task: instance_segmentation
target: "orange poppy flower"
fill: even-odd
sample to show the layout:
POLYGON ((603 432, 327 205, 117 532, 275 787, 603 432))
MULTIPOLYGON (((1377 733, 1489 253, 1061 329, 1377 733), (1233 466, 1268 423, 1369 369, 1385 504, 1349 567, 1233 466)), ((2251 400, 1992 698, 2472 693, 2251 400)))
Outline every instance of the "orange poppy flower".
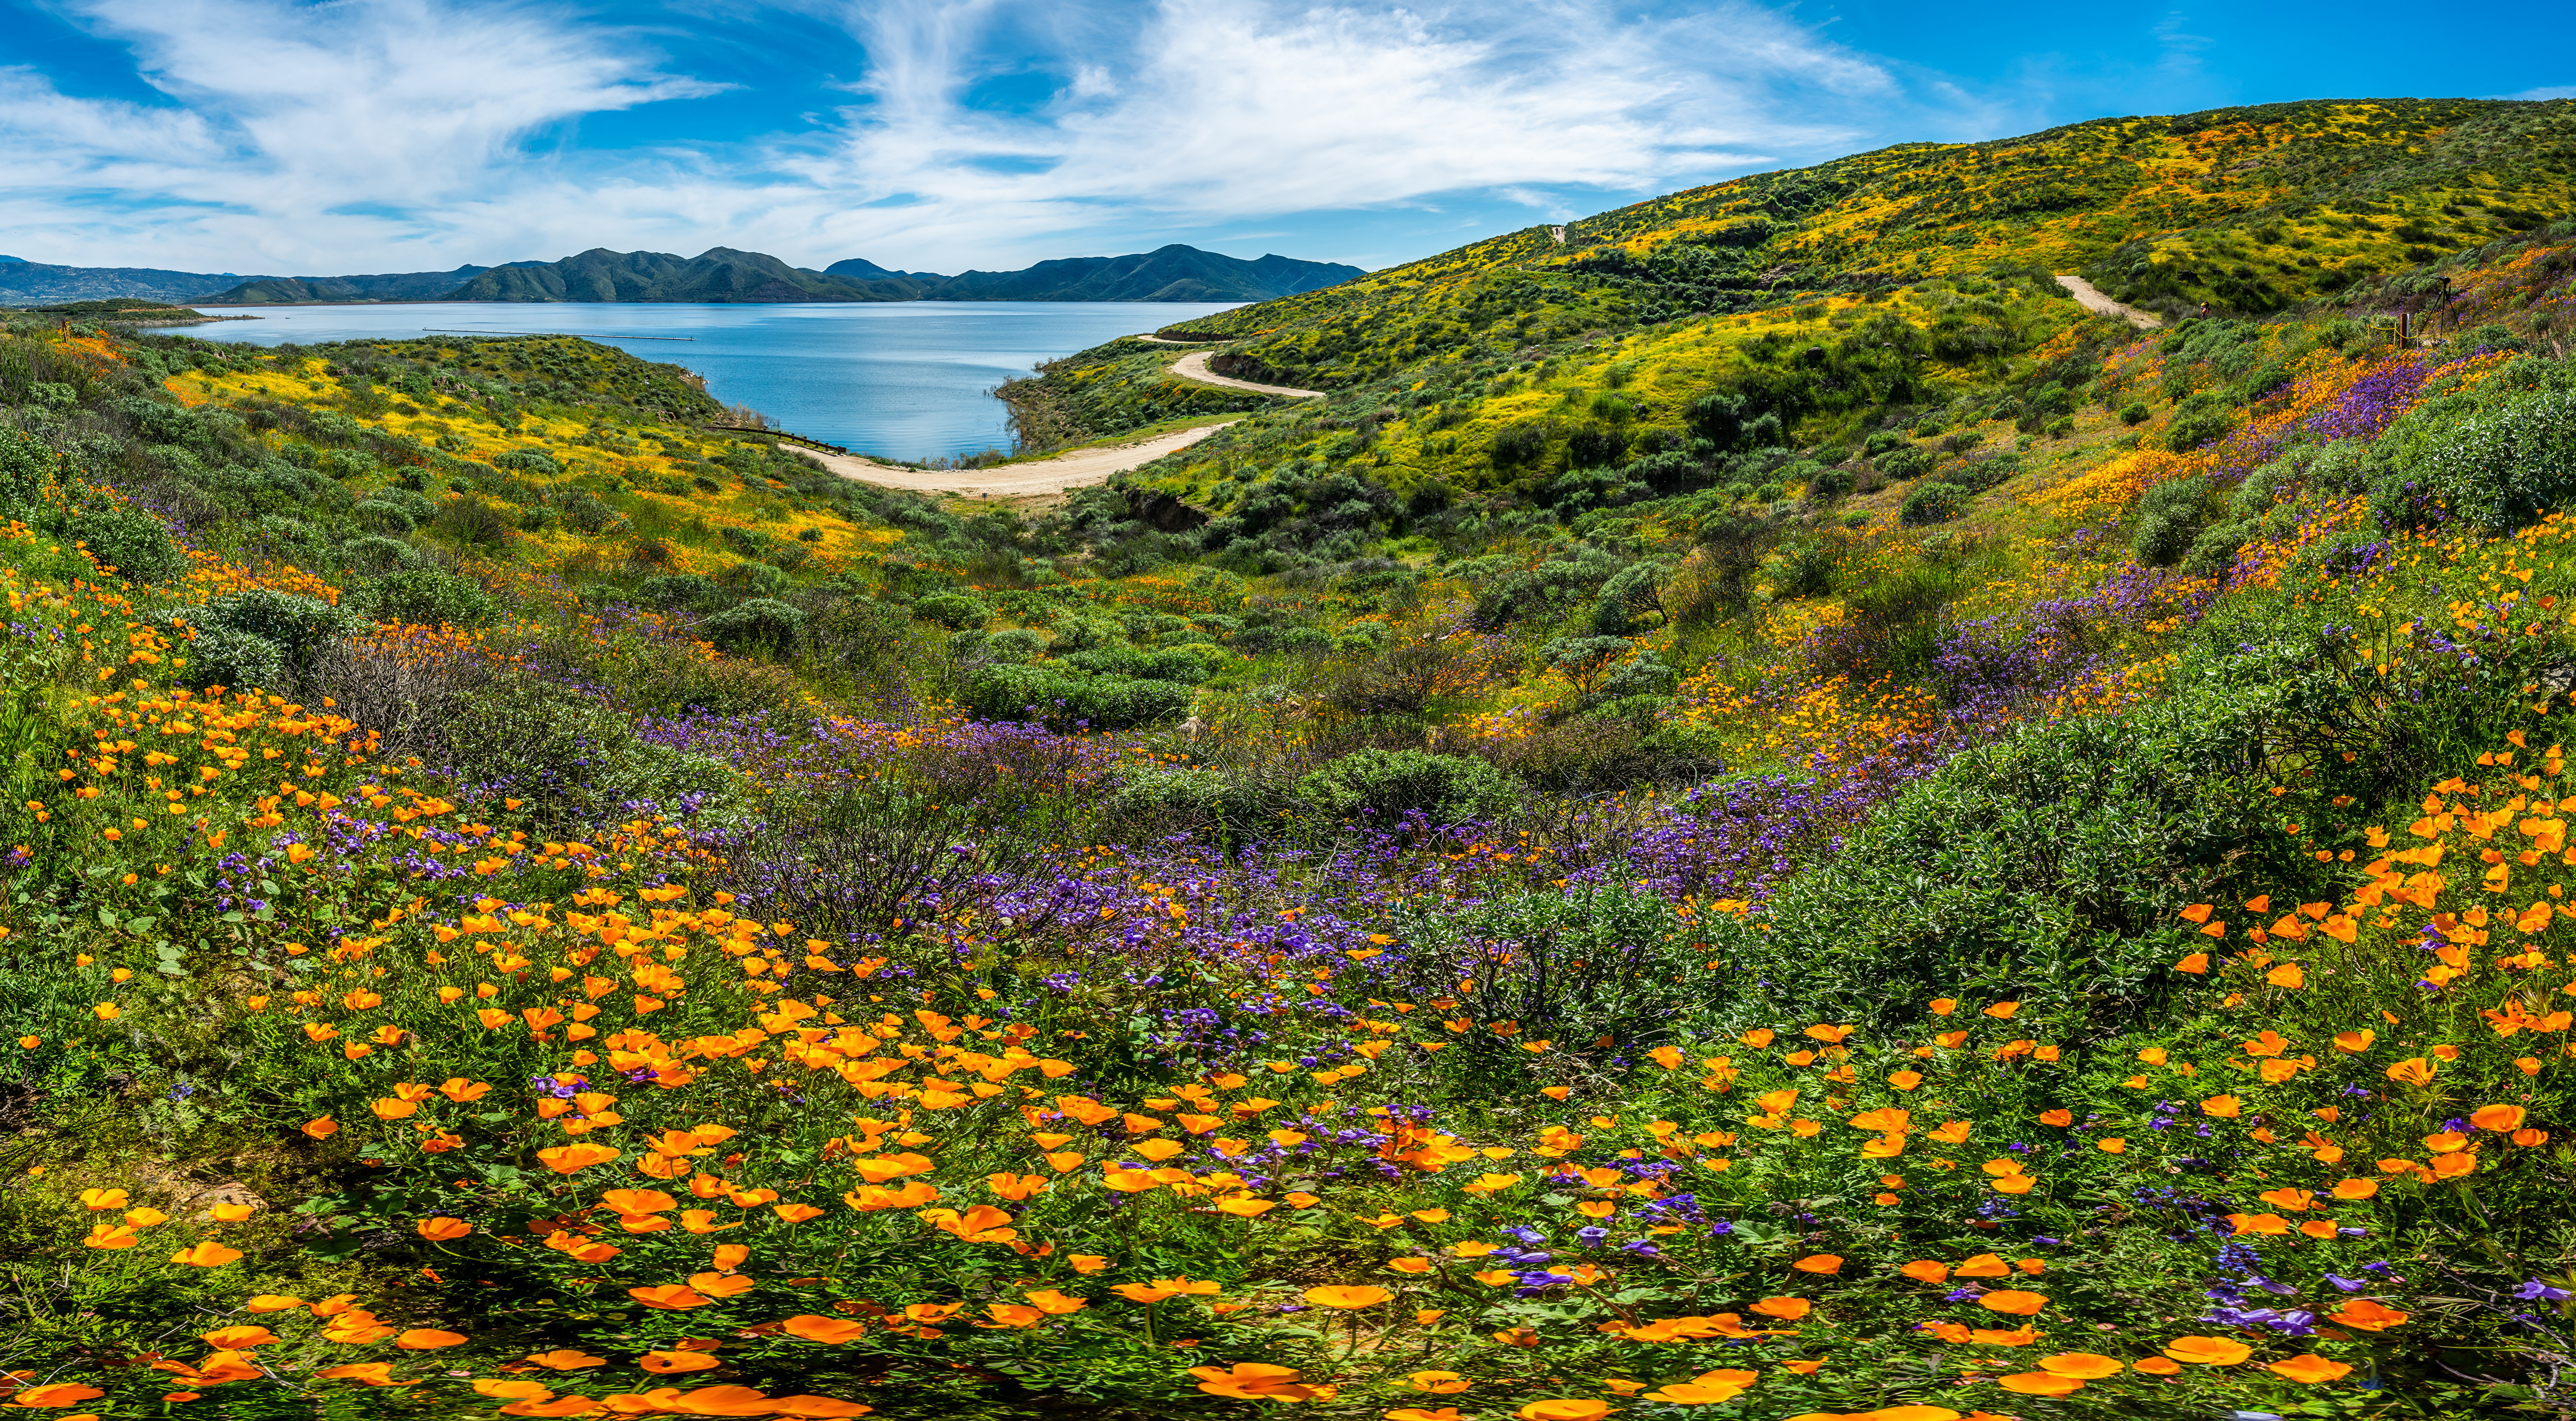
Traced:
POLYGON ((799 1315, 785 1320, 779 1324, 780 1331, 803 1340, 835 1345, 853 1340, 864 1334, 866 1325, 854 1320, 814 1315, 799 1315))
POLYGON ((1596 1421, 1611 1414, 1612 1406, 1600 1400, 1537 1400, 1521 1407, 1513 1414, 1522 1421, 1596 1421))
POLYGON ((2104 1355, 2080 1352, 2069 1352, 2040 1359, 2037 1365, 2040 1370, 2082 1380, 2096 1380, 2116 1375, 2125 1370, 2125 1364, 2104 1355))
POLYGON ((2295 1382, 2314 1384, 2339 1380, 2353 1370, 2352 1366, 2312 1354, 2266 1363, 2266 1369, 2295 1382))
POLYGON ((2023 1290, 2005 1289, 1985 1293, 1977 1299, 1979 1306, 2000 1314, 2019 1316, 2034 1316, 2048 1305, 2049 1300, 2046 1295, 2023 1290))
POLYGON ((2192 1335, 2177 1338, 2163 1349, 2164 1356, 2178 1362, 2209 1366, 2232 1366, 2246 1361, 2251 1356, 2251 1348, 2231 1339, 2192 1335))
POLYGON ((1798 1259, 1790 1265, 1795 1270, 1821 1274, 1832 1274, 1839 1271, 1844 1261, 1839 1255, 1819 1254, 1798 1259))
POLYGON ((681 1373, 712 1368, 721 1365, 721 1360, 705 1352, 689 1350, 658 1350, 645 1353, 638 1365, 648 1372, 659 1374, 681 1373))
POLYGON ((1384 1288, 1364 1285, 1354 1286, 1324 1286, 1307 1289, 1302 1295, 1305 1301, 1315 1306, 1346 1310, 1356 1310, 1376 1306, 1390 1300, 1394 1294, 1384 1288))
POLYGON ((2369 1299, 2360 1299, 2346 1305, 2341 1311, 2328 1314, 2329 1320, 2353 1329, 2374 1332, 2402 1324, 2409 1320, 2410 1314, 2395 1310, 2369 1299))
POLYGON ((1238 1363, 1226 1369, 1209 1366, 1191 1368, 1189 1374, 1200 1379, 1199 1388, 1203 1392, 1232 1399, 1302 1401, 1315 1396, 1315 1389, 1299 1384, 1299 1372, 1295 1369, 1257 1363, 1238 1363))

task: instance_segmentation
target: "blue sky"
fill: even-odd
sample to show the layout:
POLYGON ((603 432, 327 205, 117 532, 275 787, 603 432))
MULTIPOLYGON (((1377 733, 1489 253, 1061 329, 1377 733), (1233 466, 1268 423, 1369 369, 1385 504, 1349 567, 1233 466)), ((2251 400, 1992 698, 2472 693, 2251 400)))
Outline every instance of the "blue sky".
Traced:
POLYGON ((1174 240, 1250 258, 1265 252, 1383 267, 1498 231, 1600 210, 1655 193, 1898 142, 2001 137, 2092 117, 2323 96, 2576 97, 2576 7, 2502 0, 2450 25, 2418 5, 2267 3, 1929 5, 1892 0, 1685 4, 1576 0, 1310 4, 1252 0, 689 0, 660 4, 552 4, 538 0, 0 0, 0 252, 36 261, 286 274, 421 270, 563 255, 594 246, 689 253, 727 244, 818 267, 848 255, 916 271, 1011 268, 1046 257, 1140 251, 1174 240))

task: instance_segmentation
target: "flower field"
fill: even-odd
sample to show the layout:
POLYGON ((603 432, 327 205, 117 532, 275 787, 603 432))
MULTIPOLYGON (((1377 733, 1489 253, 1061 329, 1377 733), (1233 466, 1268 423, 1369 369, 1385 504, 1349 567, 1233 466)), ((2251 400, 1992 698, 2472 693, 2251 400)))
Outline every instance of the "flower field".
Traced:
MULTIPOLYGON (((2567 728, 2576 681, 2576 370, 2549 334, 2576 261, 2554 228, 2448 268, 2442 333, 2403 347, 2339 306, 2136 330, 2081 318, 2017 267, 1726 315, 1406 354, 1400 331, 1327 398, 1258 414, 1138 477, 1043 505, 950 504, 841 482, 664 368, 562 338, 372 342, 265 353, 11 317, 0 343, 0 1019, 0 1410, 55 1417, 690 1416, 1892 1420, 2567 1415, 2576 1332, 2567 728)), ((1148 351, 1086 355, 1156 400, 1148 351)))

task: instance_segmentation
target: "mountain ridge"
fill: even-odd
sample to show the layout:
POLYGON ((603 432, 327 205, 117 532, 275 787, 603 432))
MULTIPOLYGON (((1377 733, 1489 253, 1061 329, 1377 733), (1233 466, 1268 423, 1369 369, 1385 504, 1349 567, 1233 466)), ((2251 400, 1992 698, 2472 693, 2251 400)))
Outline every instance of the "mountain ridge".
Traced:
POLYGON ((273 305, 390 301, 462 301, 648 303, 700 302, 726 303, 960 301, 1258 301, 1308 292, 1367 274, 1361 268, 1267 254, 1249 261, 1174 243, 1144 254, 1052 259, 1018 271, 947 273, 893 271, 860 258, 845 258, 820 271, 791 265, 776 256, 718 246, 694 256, 595 248, 556 260, 462 265, 449 271, 325 276, 206 274, 149 269, 65 267, 12 259, 0 264, 0 304, 35 304, 123 296, 208 305, 273 305))

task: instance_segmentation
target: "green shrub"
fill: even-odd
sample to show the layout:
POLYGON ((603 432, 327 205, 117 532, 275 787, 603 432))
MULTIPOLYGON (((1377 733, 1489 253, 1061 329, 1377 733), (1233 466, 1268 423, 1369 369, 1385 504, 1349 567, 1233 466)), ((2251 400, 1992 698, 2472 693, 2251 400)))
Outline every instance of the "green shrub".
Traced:
POLYGON ((979 718, 998 721, 1034 720, 1060 730, 1085 724, 1094 729, 1121 729, 1178 719, 1187 712, 1194 695, 1189 687, 1175 682, 1112 676, 1071 676, 1045 666, 995 665, 982 668, 969 683, 966 702, 979 718))
POLYGON ((198 627, 185 648, 186 667, 181 668, 188 682, 198 688, 221 686, 237 690, 255 689, 290 695, 295 690, 283 649, 273 641, 219 625, 209 624, 198 627))
POLYGON ((71 519, 66 536, 84 544, 101 565, 111 567, 126 580, 139 583, 157 583, 176 576, 186 569, 186 558, 158 519, 130 506, 118 505, 82 512, 71 519))
POLYGON ((752 598, 721 611, 700 624, 701 635, 727 652, 781 655, 791 651, 799 642, 805 619, 803 611, 772 598, 752 598))
POLYGON ((2164 432, 2163 441, 2166 448, 2175 452, 2189 452, 2222 436, 2235 426, 2236 413, 2223 397, 2213 392, 2204 391, 2189 397, 2179 405, 2164 432))
POLYGON ((912 609, 914 616, 959 631, 983 627, 993 616, 991 608, 979 601, 962 593, 944 592, 924 597, 914 603, 912 609))
POLYGON ((657 574, 643 579, 637 586, 637 596, 640 601, 666 612, 706 613, 720 607, 726 600, 725 594, 715 581, 699 574, 657 574))
POLYGON ((318 599, 261 588, 220 596, 197 610, 175 619, 186 626, 183 674, 189 685, 200 687, 256 688, 280 694, 295 694, 307 683, 319 655, 336 640, 365 632, 369 624, 364 616, 318 599))
POLYGON ((1652 624, 1650 619, 1660 617, 1659 583, 1664 569, 1651 562, 1640 562, 1620 571, 1603 584, 1593 603, 1591 625, 1597 635, 1628 636, 1652 624))
MULTIPOLYGON (((1642 1050, 1673 1037, 1678 1026, 1705 1005, 1708 975, 1694 926, 1665 897, 1621 881, 1562 891, 1515 894, 1466 908, 1408 914, 1405 923, 1407 988, 1417 997, 1455 996, 1461 1014, 1520 1023, 1519 1039, 1551 1038, 1570 1045, 1609 1036, 1628 1050, 1642 1050)), ((1487 1032, 1459 1038, 1456 1062, 1474 1070, 1526 1077, 1533 1057, 1509 1037, 1487 1032)))
POLYGON ((0 428, 0 517, 26 518, 31 515, 52 475, 59 456, 50 448, 29 434, 16 429, 0 428))
POLYGON ((1197 685, 1208 677, 1208 665, 1201 657, 1187 650, 1175 647, 1145 651, 1127 647, 1112 647, 1098 650, 1077 652, 1063 659, 1087 674, 1174 682, 1183 685, 1197 685))
POLYGON ((410 544, 390 537, 372 535, 355 539, 343 545, 339 551, 339 559, 344 566, 366 574, 379 575, 418 565, 422 554, 410 544))
POLYGON ((1409 750, 1391 751, 1371 749, 1353 752, 1298 780, 1297 795, 1322 813, 1342 819, 1366 813, 1386 822, 1417 811, 1438 823, 1462 822, 1501 813, 1517 799, 1517 787, 1498 769, 1482 760, 1409 750))
POLYGON ((2132 542, 2136 559, 2148 566, 2170 566, 2182 558, 2198 533, 2209 489, 2207 481, 2199 476, 2165 480, 2148 488, 2140 497, 2133 521, 2132 542))
POLYGON ((534 449, 521 448, 511 450, 494 457, 490 462, 497 468, 550 477, 560 477, 565 471, 564 466, 549 455, 534 449))
POLYGON ((749 800, 747 783, 732 768, 703 755, 679 753, 641 741, 629 716, 603 698, 521 674, 509 676, 466 697, 442 728, 452 772, 495 814, 504 795, 523 801, 516 813, 538 827, 595 823, 601 814, 633 815, 630 805, 649 804, 668 814, 709 816, 720 822, 739 821, 749 800))
POLYGON ((380 498, 367 498, 356 503, 351 512, 361 526, 379 534, 403 535, 415 531, 419 521, 411 510, 398 503, 380 498))
POLYGON ((1849 496, 1854 491, 1855 479, 1849 471, 1838 469, 1822 469, 1807 480, 1804 498, 1810 505, 1828 507, 1849 496))
POLYGON ((1176 832, 1209 832, 1220 842, 1231 845, 1258 837, 1277 818, 1279 797, 1253 775, 1233 771, 1202 768, 1171 768, 1145 771, 1126 777, 1104 805, 1109 823, 1142 841, 1176 832))
POLYGON ((1917 446, 1904 446, 1874 457, 1873 463, 1878 472, 1892 481, 1903 481, 1917 478, 1929 472, 1937 462, 1938 456, 1934 451, 1917 446))
POLYGON ((432 568, 412 568, 390 574, 374 582, 369 591, 373 614, 379 621, 428 626, 447 625, 468 628, 486 625, 498 612, 492 597, 472 579, 432 568))
POLYGON ((2118 416, 2124 424, 2133 427, 2146 422, 2151 416, 2150 408, 2144 401, 2132 401, 2119 410, 2118 416))
POLYGON ((2454 513, 2487 532, 2511 532, 2576 495, 2576 392, 2544 390, 2514 397, 2498 407, 2472 416, 2432 442, 2409 472, 2429 486, 2454 513))
POLYGON ((774 598, 783 596, 792 585, 792 581, 782 569, 763 561, 745 560, 724 570, 719 577, 720 583, 749 597, 774 598))
POLYGON ((1946 482, 1933 482, 1919 485, 1909 492, 1899 509, 1899 523, 1909 526, 1922 526, 1949 521, 1963 511, 1972 494, 1964 486, 1946 482))

